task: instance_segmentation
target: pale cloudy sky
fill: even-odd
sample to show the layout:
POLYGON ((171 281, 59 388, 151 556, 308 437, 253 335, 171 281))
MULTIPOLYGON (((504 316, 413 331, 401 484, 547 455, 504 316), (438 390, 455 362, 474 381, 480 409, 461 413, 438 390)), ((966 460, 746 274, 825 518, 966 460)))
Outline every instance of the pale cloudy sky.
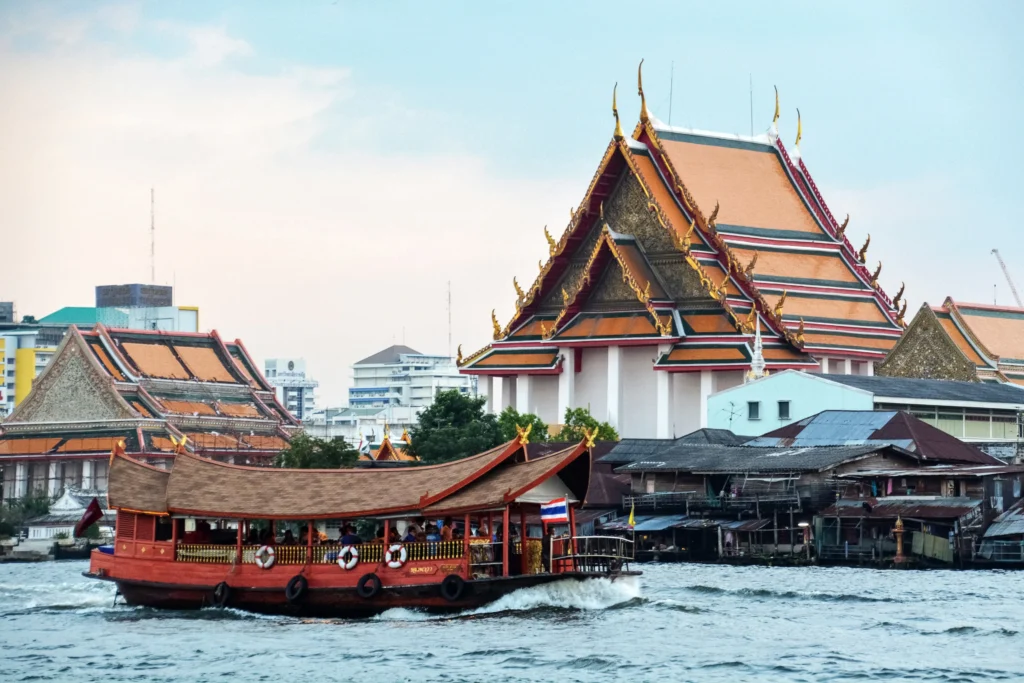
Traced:
POLYGON ((491 308, 505 321, 513 309, 513 274, 526 287, 546 253, 543 225, 557 235, 582 197, 612 131, 609 95, 617 80, 626 128, 636 120, 635 65, 643 56, 649 105, 662 120, 669 119, 669 83, 674 61, 672 123, 728 132, 750 133, 749 78, 753 79, 754 130, 760 133, 771 120, 773 83, 782 94, 784 140, 794 137, 796 106, 804 113, 802 152, 834 213, 852 215, 849 234, 857 244, 872 233, 869 261, 884 260, 882 283, 892 293, 905 278, 911 307, 952 297, 973 301, 1010 303, 1009 293, 990 251, 999 246, 1015 278, 1024 288, 1021 181, 1022 46, 1017 36, 1024 11, 1018 2, 956 3, 743 3, 649 2, 630 10, 620 3, 235 2, 171 3, 0 2, 0 300, 15 299, 20 313, 42 316, 64 305, 92 305, 94 285, 149 280, 149 187, 157 192, 157 282, 176 285, 176 303, 201 306, 201 327, 242 339, 256 357, 304 356, 328 403, 343 401, 352 362, 396 341, 436 354, 448 351, 446 287, 451 280, 453 338, 468 353, 489 341, 491 308))

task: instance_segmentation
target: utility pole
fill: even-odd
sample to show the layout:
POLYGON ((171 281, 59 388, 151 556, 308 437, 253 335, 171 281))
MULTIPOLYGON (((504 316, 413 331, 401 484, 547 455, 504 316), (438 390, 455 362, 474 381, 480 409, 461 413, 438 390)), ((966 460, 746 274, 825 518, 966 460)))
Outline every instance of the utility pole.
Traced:
POLYGON ((995 256, 999 264, 1008 283, 1012 295, 1015 300, 1018 307, 1024 308, 1024 304, 1021 299, 1013 282, 1009 272, 998 250, 999 249, 992 249, 991 253, 995 256))

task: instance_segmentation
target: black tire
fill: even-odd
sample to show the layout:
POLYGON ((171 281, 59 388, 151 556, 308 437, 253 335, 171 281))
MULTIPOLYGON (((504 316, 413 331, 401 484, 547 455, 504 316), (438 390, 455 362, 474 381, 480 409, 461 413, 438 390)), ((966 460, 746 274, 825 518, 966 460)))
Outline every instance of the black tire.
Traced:
POLYGON ((221 582, 214 587, 211 603, 215 607, 220 608, 224 608, 227 604, 230 598, 231 592, 230 586, 225 582, 221 582))
POLYGON ((462 577, 454 574, 450 574, 445 577, 441 583, 440 590, 443 597, 450 602, 454 602, 458 600, 464 595, 466 587, 466 583, 462 577))
POLYGON ((358 582, 356 588, 357 595, 362 598, 367 599, 371 599, 377 596, 380 592, 382 588, 381 582, 378 576, 372 572, 361 577, 358 582))
POLYGON ((296 603, 304 598, 308 590, 308 581, 303 575, 297 575, 291 578, 286 586, 285 593, 286 599, 291 603, 296 603))

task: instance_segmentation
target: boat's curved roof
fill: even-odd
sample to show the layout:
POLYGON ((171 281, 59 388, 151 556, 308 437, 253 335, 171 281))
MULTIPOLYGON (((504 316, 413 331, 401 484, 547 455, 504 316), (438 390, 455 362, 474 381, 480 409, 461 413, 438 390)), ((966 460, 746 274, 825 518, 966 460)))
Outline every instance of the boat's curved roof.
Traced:
POLYGON ((171 472, 148 466, 117 452, 112 459, 108 496, 110 507, 156 514, 186 514, 215 517, 292 519, 347 518, 424 511, 464 509, 503 505, 520 493, 581 459, 588 464, 586 477, 573 476, 573 489, 583 501, 589 479, 589 449, 581 443, 545 457, 530 460, 525 446, 516 439, 477 455, 440 465, 394 469, 352 469, 306 470, 236 466, 203 458, 190 453, 177 454, 171 472))

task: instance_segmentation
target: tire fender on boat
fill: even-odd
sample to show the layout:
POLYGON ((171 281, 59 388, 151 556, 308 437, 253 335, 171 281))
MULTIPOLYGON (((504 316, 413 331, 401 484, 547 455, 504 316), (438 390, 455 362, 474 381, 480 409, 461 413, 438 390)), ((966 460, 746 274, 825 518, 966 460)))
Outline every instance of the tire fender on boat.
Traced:
POLYGON ((359 552, 357 547, 352 545, 345 545, 338 551, 337 562, 338 566, 345 570, 351 570, 358 564, 359 558, 359 552))
POLYGON ((382 586, 381 582, 378 576, 372 572, 361 577, 357 583, 356 591, 359 596, 365 599, 371 599, 380 593, 382 586))
POLYGON ((214 587, 212 595, 212 605, 218 608, 224 608, 230 598, 231 590, 230 586, 225 582, 222 581, 214 587))
POLYGON ((406 548, 401 543, 397 543, 390 546, 385 554, 385 561, 388 567, 394 569, 399 569, 404 565, 408 557, 406 548))
POLYGON ((267 545, 263 545, 254 553, 254 561, 257 567, 261 569, 269 569, 275 564, 275 551, 273 547, 267 545))
POLYGON ((466 587, 466 582, 462 577, 455 574, 448 574, 442 581, 440 585, 441 595, 450 602, 454 602, 460 599, 464 595, 466 587))
POLYGON ((304 598, 308 590, 308 580, 300 574, 291 578, 285 588, 285 597, 290 603, 294 603, 304 598))

